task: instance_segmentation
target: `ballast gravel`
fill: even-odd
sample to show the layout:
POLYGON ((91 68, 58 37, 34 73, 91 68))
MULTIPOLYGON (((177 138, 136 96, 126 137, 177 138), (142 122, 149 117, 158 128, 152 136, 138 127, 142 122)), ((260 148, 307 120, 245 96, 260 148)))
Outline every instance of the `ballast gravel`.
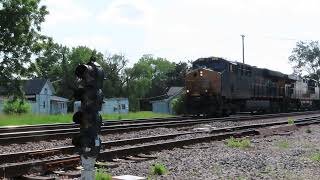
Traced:
MULTIPOLYGON (((269 122, 284 121, 288 120, 288 116, 283 118, 276 118, 264 119, 240 121, 227 121, 223 122, 215 121, 210 123, 200 124, 188 127, 174 128, 159 128, 151 129, 136 131, 130 131, 126 133, 118 133, 103 135, 101 138, 102 141, 108 141, 126 139, 143 137, 147 136, 151 136, 162 135, 172 133, 180 133, 189 131, 195 128, 207 127, 207 125, 213 128, 219 128, 233 126, 243 125, 248 124, 252 124, 265 122, 269 122)), ((16 144, 0 145, 0 154, 12 153, 29 151, 42 150, 61 147, 66 146, 71 146, 71 140, 72 139, 68 138, 64 140, 53 140, 34 142, 29 142, 21 144, 16 144)), ((320 114, 310 114, 312 115, 307 115, 293 116, 292 119, 296 119, 315 116, 320 114)))
POLYGON ((183 180, 208 179, 284 179, 320 179, 320 125, 313 125, 300 128, 290 135, 262 137, 257 136, 253 137, 247 137, 251 143, 250 148, 234 148, 227 146, 226 141, 219 141, 208 143, 204 143, 188 146, 185 148, 176 148, 172 150, 166 150, 152 154, 157 157, 157 159, 139 162, 123 162, 116 168, 111 168, 107 171, 113 175, 120 175, 129 174, 139 176, 147 177, 151 179, 179 179, 183 180), (160 176, 150 174, 151 166, 156 163, 163 163, 167 168, 167 174, 160 176))

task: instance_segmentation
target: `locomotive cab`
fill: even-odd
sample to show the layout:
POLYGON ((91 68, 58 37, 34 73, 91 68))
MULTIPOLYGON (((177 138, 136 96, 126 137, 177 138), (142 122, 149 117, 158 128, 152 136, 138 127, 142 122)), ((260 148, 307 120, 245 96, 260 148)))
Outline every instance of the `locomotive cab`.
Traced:
POLYGON ((193 66, 191 71, 187 72, 185 79, 186 89, 186 105, 187 111, 191 114, 200 114, 207 115, 216 114, 221 111, 221 105, 222 79, 222 75, 227 69, 227 63, 219 58, 212 60, 212 58, 201 58, 193 62, 193 66))

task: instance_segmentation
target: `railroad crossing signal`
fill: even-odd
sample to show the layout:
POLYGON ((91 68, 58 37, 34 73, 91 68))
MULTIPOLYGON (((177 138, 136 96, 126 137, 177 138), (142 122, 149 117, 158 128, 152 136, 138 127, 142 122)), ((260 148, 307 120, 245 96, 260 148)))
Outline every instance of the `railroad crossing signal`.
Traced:
POLYGON ((95 160, 100 152, 101 142, 99 136, 101 129, 102 120, 101 116, 99 112, 101 109, 103 101, 103 94, 102 89, 104 77, 104 72, 101 66, 95 61, 94 54, 90 59, 90 61, 86 64, 82 64, 78 65, 75 71, 77 88, 74 92, 74 96, 76 100, 81 100, 81 105, 80 110, 74 114, 73 119, 75 123, 80 125, 80 134, 75 136, 72 141, 72 143, 77 149, 81 157, 81 162, 84 169, 82 172, 82 179, 92 179, 94 176, 94 168, 95 160))

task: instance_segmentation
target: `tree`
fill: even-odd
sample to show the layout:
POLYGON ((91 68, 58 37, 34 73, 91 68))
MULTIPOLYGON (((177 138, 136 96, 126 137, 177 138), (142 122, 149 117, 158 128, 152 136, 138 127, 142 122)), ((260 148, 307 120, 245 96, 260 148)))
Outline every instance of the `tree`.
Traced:
POLYGON ((174 63, 169 62, 168 60, 160 57, 156 58, 151 55, 143 55, 139 60, 132 68, 126 69, 126 81, 130 103, 132 110, 139 110, 139 99, 146 98, 163 95, 167 89, 168 73, 174 69, 174 63))
POLYGON ((67 68, 68 55, 70 54, 69 50, 70 49, 65 46, 56 43, 55 44, 51 38, 47 38, 41 42, 36 45, 35 49, 36 55, 35 62, 32 63, 30 67, 30 71, 33 72, 33 76, 39 77, 41 78, 50 79, 51 81, 55 81, 61 79, 66 69, 63 68, 67 68))
POLYGON ((106 79, 104 83, 103 91, 106 97, 120 97, 125 95, 124 89, 125 79, 124 68, 126 67, 128 60, 124 55, 119 54, 115 54, 113 55, 109 55, 104 57, 103 61, 101 63, 102 66, 105 71, 106 75, 106 79))
POLYGON ((44 38, 44 36, 40 35, 41 23, 45 21, 45 16, 48 12, 45 6, 39 6, 40 0, 0 0, 0 73, 0 86, 8 86, 8 82, 13 87, 10 92, 16 96, 22 96, 21 89, 20 80, 28 74, 27 68, 30 64, 33 47, 35 43, 44 38))
POLYGON ((309 77, 313 78, 319 81, 320 73, 320 49, 319 42, 317 41, 312 41, 306 42, 300 41, 296 43, 296 47, 293 49, 292 54, 289 58, 289 61, 295 66, 293 66, 295 73, 301 76, 301 75, 305 75, 309 77))
POLYGON ((188 64, 184 62, 180 62, 176 64, 175 65, 174 69, 167 74, 168 78, 168 82, 167 83, 168 87, 175 86, 184 86, 185 84, 185 75, 188 69, 188 64))

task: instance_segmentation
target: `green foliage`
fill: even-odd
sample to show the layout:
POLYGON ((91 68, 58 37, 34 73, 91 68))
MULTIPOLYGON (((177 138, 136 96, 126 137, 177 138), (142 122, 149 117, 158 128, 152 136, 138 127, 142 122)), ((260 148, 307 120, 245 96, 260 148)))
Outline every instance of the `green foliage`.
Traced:
POLYGON ((294 66, 295 73, 301 75, 307 73, 307 76, 314 79, 319 80, 320 70, 320 49, 319 42, 317 41, 300 41, 296 43, 296 47, 293 49, 292 54, 289 58, 289 60, 294 66))
POLYGON ((279 148, 284 149, 290 148, 289 147, 289 142, 286 140, 278 142, 278 144, 277 144, 279 148))
POLYGON ((124 55, 120 54, 112 54, 114 55, 105 56, 101 64, 106 74, 106 79, 104 83, 103 91, 106 97, 123 97, 125 93, 126 89, 125 86, 125 82, 128 78, 125 74, 125 69, 124 69, 128 62, 128 60, 124 55))
POLYGON ((184 86, 185 82, 185 75, 188 69, 188 64, 184 62, 180 62, 176 64, 175 63, 174 69, 173 69, 167 73, 167 85, 168 87, 175 86, 184 86))
POLYGON ((127 93, 129 96, 130 106, 130 110, 139 110, 139 100, 148 97, 153 97, 162 95, 166 92, 167 88, 168 73, 174 69, 175 64, 170 62, 166 59, 162 58, 156 58, 151 55, 143 55, 139 60, 132 68, 128 68, 123 72, 125 72, 127 88, 127 93))
POLYGON ((25 101, 18 99, 14 99, 16 100, 10 100, 5 102, 4 105, 3 109, 4 113, 9 114, 21 114, 30 112, 31 108, 30 104, 25 101))
POLYGON ((233 137, 232 137, 228 139, 227 139, 226 143, 228 147, 236 148, 240 148, 243 149, 251 147, 251 143, 249 139, 243 138, 241 139, 237 139, 233 137))
POLYGON ((174 110, 175 114, 184 114, 185 112, 185 95, 180 95, 182 96, 179 96, 171 101, 173 110, 174 110))
POLYGON ((293 125, 294 123, 294 119, 290 117, 288 119, 288 123, 289 125, 293 125))
POLYGON ((107 174, 106 170, 102 169, 98 169, 96 172, 95 179, 98 180, 112 180, 112 176, 108 173, 107 174))
POLYGON ((11 84, 9 93, 15 96, 22 97, 20 79, 27 76, 30 72, 27 69, 31 61, 31 56, 34 50, 33 48, 38 41, 45 38, 44 36, 40 35, 41 23, 45 21, 44 17, 48 12, 45 6, 39 6, 40 0, 1 0, 0 3, 0 24, 0 72, 0 86, 8 87, 8 84, 11 84))
POLYGON ((156 175, 163 175, 167 173, 168 171, 165 165, 161 163, 156 163, 152 166, 151 167, 151 174, 156 175))

